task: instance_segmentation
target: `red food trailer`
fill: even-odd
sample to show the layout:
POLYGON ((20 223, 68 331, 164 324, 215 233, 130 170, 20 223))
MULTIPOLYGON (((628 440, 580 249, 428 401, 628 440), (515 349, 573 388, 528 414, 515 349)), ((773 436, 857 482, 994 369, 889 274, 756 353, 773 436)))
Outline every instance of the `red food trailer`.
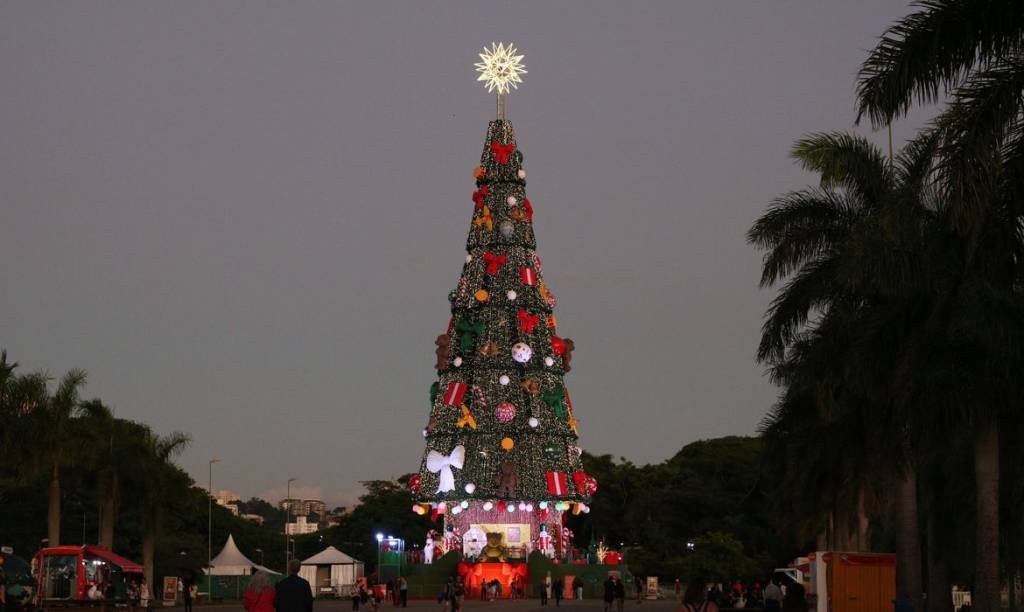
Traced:
POLYGON ((36 605, 40 607, 50 607, 94 601, 125 601, 127 584, 133 579, 141 584, 144 571, 143 567, 107 549, 96 546, 58 546, 39 550, 33 558, 37 569, 36 605))

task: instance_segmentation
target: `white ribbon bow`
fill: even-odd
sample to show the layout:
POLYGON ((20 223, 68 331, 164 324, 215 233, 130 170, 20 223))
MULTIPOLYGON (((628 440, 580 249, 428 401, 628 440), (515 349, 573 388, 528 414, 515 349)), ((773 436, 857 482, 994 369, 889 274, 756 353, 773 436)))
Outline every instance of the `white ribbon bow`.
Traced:
POLYGON ((454 475, 451 468, 462 469, 464 464, 465 449, 462 445, 458 445, 451 451, 450 455, 445 455, 433 450, 428 453, 427 460, 427 467, 430 472, 435 473, 439 473, 439 485, 437 493, 450 491, 455 489, 454 475))

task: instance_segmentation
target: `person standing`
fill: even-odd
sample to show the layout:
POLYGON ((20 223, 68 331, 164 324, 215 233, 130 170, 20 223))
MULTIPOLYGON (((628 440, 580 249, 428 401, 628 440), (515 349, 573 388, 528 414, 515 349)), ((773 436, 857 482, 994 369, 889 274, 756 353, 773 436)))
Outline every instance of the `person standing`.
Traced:
POLYGON ((150 591, 149 586, 145 578, 143 577, 140 587, 140 605, 145 612, 149 612, 151 608, 152 597, 150 591))
POLYGON ((138 584, 135 579, 131 579, 128 584, 126 590, 126 597, 128 601, 128 608, 129 612, 138 612, 138 609, 140 601, 140 593, 138 584))
POLYGON ((406 608, 408 601, 408 582, 404 576, 399 576, 399 594, 400 604, 402 608, 406 608))
POLYGON ((576 600, 582 600, 583 596, 584 584, 582 579, 580 576, 575 576, 573 581, 574 596, 576 600))
POLYGON ((270 583, 270 576, 268 572, 260 569, 252 578, 247 586, 244 594, 243 603, 246 612, 274 612, 274 607, 275 589, 270 583))
POLYGON ((274 597, 274 609, 278 612, 313 612, 313 597, 310 583, 298 575, 301 567, 301 561, 297 559, 291 559, 288 564, 288 576, 277 584, 274 597))
POLYGON ((683 604, 680 612, 718 612, 719 608, 714 602, 706 598, 704 583, 691 579, 683 596, 683 604))
POLYGON ((182 580, 182 589, 184 604, 184 612, 192 612, 193 595, 191 577, 182 580))
POLYGON ((610 612, 611 607, 615 597, 615 586, 614 581, 610 575, 603 584, 604 590, 603 594, 604 606, 604 612, 610 612))
POLYGON ((643 599, 643 579, 639 576, 634 576, 634 583, 636 602, 638 604, 642 603, 643 599))
POLYGON ((625 587, 621 577, 616 576, 615 580, 614 593, 617 606, 617 612, 621 612, 623 611, 625 596, 625 587))
POLYGON ((767 612, 778 612, 781 608, 783 598, 783 594, 781 589, 773 576, 768 582, 764 590, 764 610, 767 612))
POLYGON ((553 587, 553 594, 556 607, 560 607, 560 602, 563 596, 564 584, 563 579, 560 577, 555 580, 553 587))
POLYGON ((552 585, 552 580, 551 573, 552 572, 548 571, 544 580, 543 587, 541 591, 541 605, 546 606, 551 595, 552 585))
POLYGON ((360 592, 359 588, 357 584, 353 584, 350 588, 350 595, 352 606, 352 612, 358 612, 359 608, 360 600, 360 592))

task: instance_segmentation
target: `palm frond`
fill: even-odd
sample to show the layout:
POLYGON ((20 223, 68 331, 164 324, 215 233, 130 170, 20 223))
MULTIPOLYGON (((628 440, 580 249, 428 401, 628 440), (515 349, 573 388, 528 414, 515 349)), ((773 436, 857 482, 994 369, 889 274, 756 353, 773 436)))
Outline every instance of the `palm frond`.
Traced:
POLYGON ((989 68, 971 76, 962 86, 956 89, 952 103, 936 120, 936 128, 942 135, 937 173, 947 202, 951 207, 951 219, 959 231, 968 231, 982 221, 988 209, 1000 201, 999 194, 1003 149, 1006 136, 1020 119, 1024 106, 1024 58, 1000 61, 989 68))
POLYGON ((897 22, 883 33, 880 40, 860 69, 857 86, 858 108, 857 122, 866 115, 875 127, 890 124, 894 118, 904 115, 913 104, 930 104, 939 101, 942 94, 958 86, 970 71, 1017 53, 1024 47, 1024 4, 1016 0, 926 0, 914 4, 920 9, 897 22))
POLYGON ((837 261, 830 257, 806 265, 784 286, 779 295, 772 302, 769 307, 766 320, 762 327, 762 337, 757 354, 758 361, 769 362, 783 358, 786 346, 790 344, 799 330, 807 321, 812 312, 824 310, 839 294, 835 281, 837 261))
POLYGON ((802 265, 831 249, 849 230, 856 218, 855 207, 844 194, 815 189, 809 189, 783 195, 772 202, 765 214, 761 216, 747 234, 748 241, 768 251, 764 256, 761 286, 766 287, 773 285, 780 279, 789 275, 802 265))
POLYGON ((888 162, 883 152, 863 137, 843 132, 812 134, 796 143, 790 153, 804 169, 819 174, 822 188, 827 189, 844 188, 858 197, 862 206, 871 207, 883 201, 892 184, 888 162))

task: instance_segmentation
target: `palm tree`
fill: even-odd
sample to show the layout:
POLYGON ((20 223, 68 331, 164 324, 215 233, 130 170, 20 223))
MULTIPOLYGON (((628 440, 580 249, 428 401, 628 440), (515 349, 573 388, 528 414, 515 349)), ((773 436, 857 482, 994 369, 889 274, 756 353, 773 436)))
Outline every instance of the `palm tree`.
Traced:
POLYGON ((57 386, 55 393, 46 397, 44 402, 30 413, 33 418, 33 426, 35 433, 33 444, 36 471, 48 471, 50 475, 49 498, 47 520, 49 545, 54 546, 59 545, 61 516, 61 496, 60 471, 62 467, 72 462, 81 451, 75 438, 73 421, 78 413, 79 403, 79 393, 86 380, 85 372, 75 368, 66 373, 57 386))
POLYGON ((774 376, 787 389, 763 428, 771 441, 804 440, 822 454, 838 446, 852 455, 826 464, 833 473, 832 502, 833 544, 849 543, 850 523, 847 507, 863 505, 866 481, 878 480, 887 468, 896 484, 901 558, 898 589, 901 595, 916 603, 921 592, 921 556, 917 519, 917 492, 913 440, 897 416, 913 408, 909 402, 896 402, 893 368, 904 360, 900 342, 894 342, 892 332, 905 335, 905 321, 921 266, 922 237, 929 218, 926 187, 937 138, 932 131, 909 143, 891 164, 882 152, 862 138, 844 134, 818 134, 796 143, 793 154, 803 167, 821 175, 821 187, 792 192, 778 198, 747 234, 750 241, 766 251, 761 286, 772 286, 788 278, 767 314, 757 358, 774 366, 774 376), (849 435, 857 433, 871 444, 853 443, 849 435), (886 457, 896 468, 877 465, 880 457, 886 457), (896 448, 896 453, 883 454, 880 448, 896 448))
POLYGON ((996 404, 967 399, 959 426, 968 425, 974 434, 976 487, 976 536, 974 605, 979 612, 999 612, 999 423, 1014 392, 1013 382, 995 374, 1006 368, 1005 357, 1017 359, 1003 332, 1012 332, 1016 326, 1003 318, 1002 306, 1019 300, 1021 244, 1020 223, 1024 209, 1024 42, 1024 4, 1014 0, 929 0, 919 3, 920 9, 889 27, 862 67, 858 83, 859 117, 867 116, 876 127, 890 124, 916 104, 936 103, 947 97, 952 100, 935 121, 942 142, 937 161, 939 186, 944 193, 949 223, 962 238, 962 268, 949 301, 939 304, 932 319, 937 334, 962 336, 965 348, 976 350, 972 360, 978 374, 1003 392, 989 394, 996 404), (997 335, 964 324, 969 320, 985 325, 996 324, 997 335))
POLYGON ((174 432, 164 437, 147 430, 141 439, 143 454, 139 457, 141 472, 144 476, 141 486, 143 497, 143 534, 142 551, 145 576, 148 584, 153 585, 154 561, 156 545, 163 528, 165 509, 168 501, 167 496, 168 485, 177 469, 170 461, 185 449, 192 440, 186 433, 174 432))
POLYGON ((97 507, 100 524, 100 534, 99 545, 109 549, 114 548, 114 535, 120 503, 120 472, 125 460, 123 432, 127 423, 115 418, 112 410, 98 398, 81 403, 80 407, 82 436, 88 440, 84 450, 88 455, 87 460, 95 474, 97 507))

